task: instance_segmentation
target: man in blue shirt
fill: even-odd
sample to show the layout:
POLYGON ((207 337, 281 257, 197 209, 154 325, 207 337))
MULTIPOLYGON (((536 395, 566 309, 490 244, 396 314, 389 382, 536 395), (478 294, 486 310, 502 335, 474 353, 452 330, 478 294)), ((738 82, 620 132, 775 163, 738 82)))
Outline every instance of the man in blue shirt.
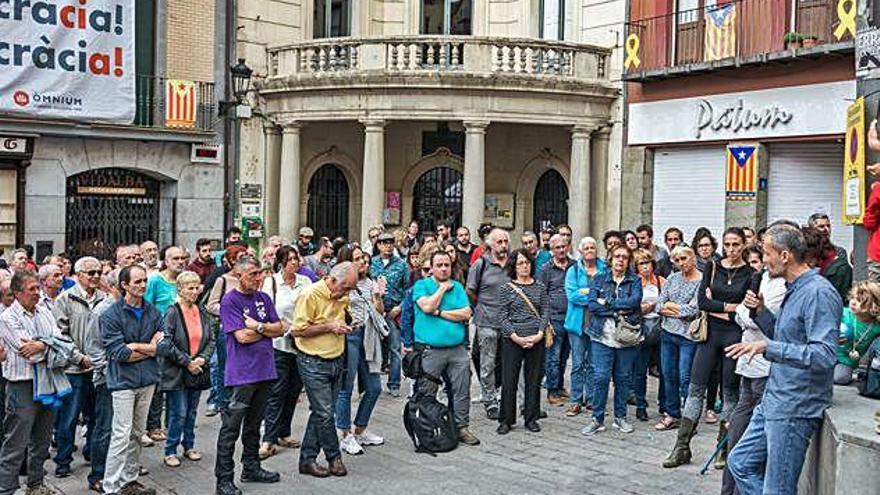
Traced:
POLYGON ((735 344, 726 348, 727 356, 734 359, 743 356, 763 355, 772 364, 763 400, 756 408, 747 430, 729 455, 728 467, 742 495, 757 495, 772 491, 779 494, 796 494, 798 481, 810 440, 821 423, 824 410, 831 405, 833 386, 833 369, 842 309, 842 300, 832 285, 805 262, 806 241, 800 229, 787 223, 770 226, 764 236, 764 261, 771 277, 786 279, 788 289, 777 316, 764 309, 759 295, 748 291, 744 304, 757 311, 755 321, 767 336, 767 340, 735 344))
MULTIPOLYGON (((469 431, 470 383, 470 364, 466 347, 467 335, 465 324, 472 316, 467 294, 460 283, 451 279, 452 259, 445 251, 437 251, 431 257, 432 276, 420 280, 414 284, 412 297, 415 302, 415 318, 414 333, 416 350, 422 353, 422 368, 425 373, 438 378, 442 377, 451 393, 452 411, 459 442, 469 445, 477 445, 481 442, 469 431)), ((429 396, 436 395, 438 384, 430 380, 421 380, 418 386, 429 396)))
POLYGON ((401 376, 401 336, 397 320, 401 312, 401 305, 403 301, 410 275, 408 266, 405 261, 394 254, 394 237, 389 233, 383 233, 378 236, 377 245, 380 253, 371 259, 370 276, 375 280, 383 276, 386 281, 387 290, 383 300, 385 315, 389 330, 388 342, 389 350, 389 373, 387 385, 388 391, 393 397, 399 397, 399 392, 401 376))

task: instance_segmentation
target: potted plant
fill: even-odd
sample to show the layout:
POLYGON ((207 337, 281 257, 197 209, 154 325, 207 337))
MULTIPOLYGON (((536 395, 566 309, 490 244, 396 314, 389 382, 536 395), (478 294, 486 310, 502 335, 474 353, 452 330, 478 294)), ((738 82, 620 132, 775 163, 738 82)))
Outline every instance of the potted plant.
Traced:
POLYGON ((810 48, 819 45, 820 41, 817 36, 812 35, 808 35, 803 37, 802 44, 804 48, 810 48))
POLYGON ((801 47, 804 39, 803 35, 795 31, 790 32, 786 33, 783 39, 784 44, 787 49, 797 49, 801 47))

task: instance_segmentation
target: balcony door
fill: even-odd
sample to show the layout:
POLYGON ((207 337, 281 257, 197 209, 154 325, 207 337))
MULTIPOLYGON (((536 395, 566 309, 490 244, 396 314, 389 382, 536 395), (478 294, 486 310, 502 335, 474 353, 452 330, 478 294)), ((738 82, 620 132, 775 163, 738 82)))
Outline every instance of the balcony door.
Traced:
POLYGON ((351 35, 351 0, 314 0, 314 39, 324 38, 345 37, 351 35))
POLYGON ((715 5, 715 0, 678 0, 676 19, 675 64, 702 62, 703 58, 705 27, 705 15, 704 8, 715 5))
POLYGON ((542 39, 553 40, 564 40, 565 30, 565 0, 541 0, 540 5, 540 18, 541 20, 539 37, 542 39))
POLYGON ((472 35, 472 24, 473 0, 421 0, 421 34, 450 35, 472 35))

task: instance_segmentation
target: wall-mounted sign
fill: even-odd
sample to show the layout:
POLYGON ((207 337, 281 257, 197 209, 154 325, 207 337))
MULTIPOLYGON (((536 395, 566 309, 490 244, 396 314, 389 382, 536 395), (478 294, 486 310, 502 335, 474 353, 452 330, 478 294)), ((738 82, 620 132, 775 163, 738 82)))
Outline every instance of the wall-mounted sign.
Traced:
POLYGON ((255 184, 245 183, 240 186, 240 190, 239 194, 241 199, 262 199, 262 184, 255 184))
POLYGON ((140 174, 132 173, 122 170, 98 169, 75 176, 76 194, 143 196, 147 194, 148 185, 140 174))
POLYGON ((4 136, 0 135, 0 154, 9 155, 24 155, 28 154, 28 139, 21 137, 4 136))
POLYGON ((483 221, 498 227, 510 229, 514 227, 514 194, 505 194, 497 193, 495 194, 485 194, 483 221))
POLYGON ((387 191, 385 198, 385 205, 383 209, 383 224, 388 225, 400 225, 401 205, 401 193, 396 191, 387 191))
POLYGON ((221 162, 222 154, 222 148, 220 145, 206 144, 200 144, 196 143, 191 145, 191 163, 219 164, 221 162))
POLYGON ((865 117, 864 98, 860 97, 849 107, 846 115, 847 131, 845 142, 844 157, 843 221, 846 224, 862 224, 865 208, 865 117))
POLYGON ((787 87, 630 104, 629 108, 628 131, 628 145, 643 145, 696 142, 751 140, 767 138, 825 135, 844 135, 845 125, 840 119, 827 118, 828 115, 843 115, 851 101, 855 99, 855 80, 827 83, 787 87))

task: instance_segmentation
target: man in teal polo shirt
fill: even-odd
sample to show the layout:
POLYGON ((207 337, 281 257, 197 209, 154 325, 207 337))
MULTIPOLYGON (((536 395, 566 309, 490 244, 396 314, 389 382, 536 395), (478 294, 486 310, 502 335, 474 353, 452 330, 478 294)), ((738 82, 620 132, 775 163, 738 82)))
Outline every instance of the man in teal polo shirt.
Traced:
MULTIPOLYGON (((452 259, 445 251, 436 251, 431 258, 432 276, 419 280, 413 287, 412 297, 415 302, 415 316, 414 333, 416 349, 422 352, 422 368, 425 373, 444 380, 451 395, 452 412, 460 444, 477 445, 481 442, 469 430, 470 386, 470 363, 466 344, 467 340, 465 325, 471 316, 469 301, 462 285, 451 278, 452 259)), ((420 385, 430 397, 436 394, 438 385, 435 381, 423 380, 420 385)))

